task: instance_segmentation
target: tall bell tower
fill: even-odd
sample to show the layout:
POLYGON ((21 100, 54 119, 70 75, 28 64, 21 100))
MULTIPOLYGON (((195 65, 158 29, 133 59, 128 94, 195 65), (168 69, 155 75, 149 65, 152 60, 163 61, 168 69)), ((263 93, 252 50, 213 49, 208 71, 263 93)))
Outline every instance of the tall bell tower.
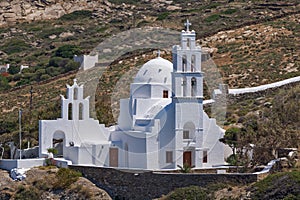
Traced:
POLYGON ((173 46, 172 54, 173 60, 172 86, 173 94, 173 103, 175 107, 175 116, 176 158, 176 165, 182 165, 185 163, 197 167, 202 167, 202 164, 205 158, 205 151, 203 148, 203 73, 201 70, 201 47, 196 45, 196 34, 194 30, 190 30, 191 23, 187 20, 185 24, 187 30, 182 30, 181 35, 181 44, 179 45, 173 46))

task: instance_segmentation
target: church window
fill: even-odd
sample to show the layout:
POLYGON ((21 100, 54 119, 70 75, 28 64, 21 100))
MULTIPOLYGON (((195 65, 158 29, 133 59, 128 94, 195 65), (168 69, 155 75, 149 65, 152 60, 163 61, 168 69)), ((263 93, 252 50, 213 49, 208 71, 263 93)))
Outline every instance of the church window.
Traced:
POLYGON ((78 88, 74 88, 74 92, 73 96, 74 94, 73 99, 76 100, 78 99, 78 88))
POLYGON ((166 163, 173 163, 173 152, 171 151, 166 151, 166 163))
POLYGON ((183 127, 183 139, 194 139, 195 135, 195 126, 193 122, 189 121, 190 122, 186 122, 183 127))
POLYGON ((183 133, 183 139, 190 139, 189 136, 189 130, 184 130, 183 133))
POLYGON ((133 114, 136 115, 137 105, 137 101, 138 100, 134 99, 133 106, 133 114))
POLYGON ((72 105, 72 103, 69 103, 68 108, 68 120, 72 120, 73 118, 72 105))
POLYGON ((197 86, 196 79, 194 76, 191 80, 191 96, 196 96, 197 92, 196 93, 197 90, 197 86))
POLYGON ((208 158, 207 151, 203 151, 203 163, 207 163, 208 162, 208 158))
POLYGON ((182 82, 183 92, 183 96, 186 96, 187 84, 187 82, 186 77, 183 77, 182 82))
POLYGON ((187 38, 187 47, 190 48, 190 44, 191 42, 190 38, 187 38))
POLYGON ((193 72, 197 71, 195 69, 195 55, 192 55, 191 60, 191 71, 193 72))
POLYGON ((83 120, 83 105, 81 102, 79 105, 79 120, 83 120))
POLYGON ((186 56, 183 56, 182 59, 182 70, 183 72, 186 71, 187 61, 186 56))
POLYGON ((168 90, 163 90, 163 98, 168 98, 168 90))

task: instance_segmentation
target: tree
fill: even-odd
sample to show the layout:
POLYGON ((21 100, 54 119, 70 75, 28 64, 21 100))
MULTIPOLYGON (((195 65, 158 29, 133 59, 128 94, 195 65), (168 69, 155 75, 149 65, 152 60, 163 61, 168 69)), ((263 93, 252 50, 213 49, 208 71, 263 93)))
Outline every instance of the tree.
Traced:
POLYGON ((64 45, 58 48, 55 53, 55 56, 65 58, 73 59, 73 56, 75 55, 79 55, 81 54, 81 50, 80 47, 79 47, 75 45, 71 45, 67 44, 68 45, 64 45))
POLYGON ((8 82, 7 78, 1 75, 0 76, 0 90, 5 90, 10 88, 10 86, 8 82))
POLYGON ((10 66, 8 70, 9 74, 13 75, 19 73, 20 72, 20 68, 16 66, 10 66))
POLYGON ((78 62, 73 62, 75 61, 70 60, 66 65, 64 68, 65 73, 66 72, 79 69, 80 66, 78 62))
POLYGON ((232 150, 234 156, 236 153, 236 149, 238 146, 238 138, 241 131, 241 129, 236 127, 232 127, 232 128, 227 129, 223 138, 222 138, 218 141, 225 143, 223 144, 227 144, 232 150))
POLYGON ((272 102, 272 107, 267 107, 262 109, 259 114, 252 114, 245 116, 245 119, 243 123, 243 131, 245 134, 241 136, 241 141, 246 142, 250 144, 254 144, 253 164, 266 164, 269 160, 277 158, 277 150, 281 148, 290 148, 288 147, 298 148, 300 143, 299 118, 300 120, 300 103, 299 105, 300 97, 300 87, 297 86, 292 89, 288 90, 282 90, 278 92, 276 96, 272 102))
POLYGON ((49 61, 49 62, 48 66, 59 67, 63 68, 64 67, 66 66, 69 61, 69 60, 68 58, 56 57, 52 57, 49 61))

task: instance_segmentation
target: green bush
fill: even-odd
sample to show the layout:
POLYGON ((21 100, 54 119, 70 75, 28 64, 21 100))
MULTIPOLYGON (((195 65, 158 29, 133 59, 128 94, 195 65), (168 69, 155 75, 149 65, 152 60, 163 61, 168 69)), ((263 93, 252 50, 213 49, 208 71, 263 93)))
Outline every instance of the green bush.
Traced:
POLYGON ((3 90, 9 89, 10 87, 10 86, 6 77, 5 77, 0 74, 0 91, 3 90))
POLYGON ((54 57, 50 59, 48 65, 49 66, 58 67, 63 68, 69 61, 69 59, 65 58, 58 57, 54 57))
POLYGON ((10 39, 12 40, 8 40, 1 48, 1 50, 5 52, 10 55, 11 54, 18 53, 28 50, 30 48, 30 44, 29 46, 25 41, 18 39, 10 39))
POLYGON ((207 189, 196 186, 189 186, 191 187, 178 188, 176 189, 168 195, 167 195, 165 199, 168 200, 184 200, 182 199, 189 200, 195 200, 193 199, 202 200, 208 200, 213 199, 207 190, 207 189))
POLYGON ((58 48, 55 52, 55 56, 58 57, 73 59, 74 54, 75 55, 79 55, 81 54, 81 50, 80 47, 79 47, 75 45, 71 45, 67 44, 68 45, 64 45, 58 48))
POLYGON ((35 73, 39 75, 45 74, 46 72, 46 70, 44 69, 38 69, 38 71, 37 69, 35 73))
POLYGON ((255 200, 258 199, 299 199, 300 197, 300 172, 298 168, 298 171, 287 172, 283 172, 270 175, 264 179, 254 184, 254 189, 250 198, 255 200))
POLYGON ((47 74, 44 74, 40 76, 40 80, 46 80, 50 78, 51 78, 51 76, 47 74))
POLYGON ((31 73, 22 73, 22 78, 27 79, 31 80, 30 79, 30 78, 36 75, 37 75, 39 74, 31 73))
POLYGON ((12 75, 19 73, 20 69, 19 67, 15 66, 10 66, 8 70, 8 72, 12 75))
POLYGON ((109 27, 107 27, 103 26, 105 27, 100 27, 95 30, 99 33, 102 33, 106 31, 108 28, 109 27))
POLYGON ((52 77, 55 73, 57 75, 61 73, 62 72, 68 72, 73 70, 77 70, 79 68, 80 64, 78 62, 74 62, 74 61, 68 58, 54 57, 52 58, 51 58, 48 65, 49 67, 49 69, 46 69, 47 74, 51 75, 52 77), (57 68, 59 69, 56 69, 57 68))
POLYGON ((169 15, 171 13, 168 12, 164 12, 162 13, 157 16, 157 20, 161 20, 159 21, 166 19, 169 15))
POLYGON ((211 9, 216 8, 222 5, 222 4, 218 2, 214 3, 215 2, 210 2, 209 5, 203 6, 202 10, 203 9, 211 9))
POLYGON ((66 72, 76 70, 81 66, 78 65, 81 65, 77 62, 73 62, 75 61, 70 60, 66 65, 64 68, 65 73, 66 72))
POLYGON ((204 19, 204 21, 210 23, 208 22, 213 22, 218 20, 220 17, 220 15, 218 14, 214 14, 204 19))
POLYGON ((237 9, 228 9, 223 12, 221 13, 224 14, 229 15, 234 13, 237 12, 237 9))
POLYGON ((0 134, 5 133, 9 133, 13 131, 16 127, 16 123, 12 121, 3 120, 3 122, 1 119, 0 124, 0 134))
POLYGON ((53 153, 51 154, 56 155, 58 152, 58 150, 54 148, 48 148, 47 151, 49 153, 53 153))
POLYGON ((25 84, 30 84, 30 80, 28 79, 22 79, 18 82, 17 82, 16 86, 27 85, 25 84))
POLYGON ((20 187, 19 185, 17 192, 14 197, 15 200, 39 200, 40 194, 38 189, 34 187, 30 186, 29 187, 25 187, 21 185, 20 187))
POLYGON ((16 74, 12 76, 12 80, 14 81, 18 81, 22 78, 22 74, 16 74))
POLYGON ((226 160, 226 162, 230 164, 231 165, 232 165, 236 166, 238 163, 238 156, 235 154, 231 154, 226 160))
POLYGON ((64 189, 68 188, 71 184, 77 182, 75 181, 79 180, 77 179, 83 175, 79 172, 68 168, 60 168, 56 175, 56 179, 57 179, 54 185, 54 188, 57 189, 64 189))
POLYGON ((80 20, 84 18, 90 18, 92 15, 92 11, 84 10, 78 10, 80 11, 75 11, 71 13, 63 15, 63 16, 59 18, 60 20, 67 21, 79 20, 80 18, 80 20))
POLYGON ((62 71, 61 68, 53 67, 55 66, 51 66, 46 68, 46 73, 51 76, 54 77, 52 76, 56 76, 60 74, 61 74, 62 71))
POLYGON ((196 166, 190 166, 189 164, 185 163, 184 162, 183 166, 178 165, 176 166, 180 168, 180 172, 183 173, 190 173, 192 169, 193 168, 196 166))
POLYGON ((50 26, 47 28, 43 29, 39 35, 42 38, 47 38, 52 35, 58 35, 64 32, 66 30, 62 27, 59 27, 55 28, 51 26, 50 26))

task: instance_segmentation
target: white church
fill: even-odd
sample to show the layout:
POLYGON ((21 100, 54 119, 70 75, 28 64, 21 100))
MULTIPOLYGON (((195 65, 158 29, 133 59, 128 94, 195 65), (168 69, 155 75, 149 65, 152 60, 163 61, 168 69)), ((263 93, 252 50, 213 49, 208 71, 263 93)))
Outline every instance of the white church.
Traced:
POLYGON ((118 124, 112 127, 107 127, 89 116, 89 97, 83 98, 83 85, 77 84, 76 79, 72 86, 67 85, 67 97, 62 96, 62 109, 61 117, 56 120, 41 120, 39 134, 39 156, 45 158, 48 154, 47 149, 53 147, 53 140, 62 141, 62 146, 59 152, 63 158, 70 160, 74 164, 121 168, 158 170, 167 169, 175 169, 186 164, 199 168, 209 168, 224 164, 224 144, 218 141, 224 134, 224 130, 217 126, 215 119, 209 118, 203 109, 203 73, 201 69, 201 47, 196 45, 196 31, 190 31, 188 22, 187 30, 181 32, 181 43, 172 47, 173 63, 159 56, 145 63, 139 71, 130 87, 130 98, 120 100, 120 114, 118 120, 118 124))

